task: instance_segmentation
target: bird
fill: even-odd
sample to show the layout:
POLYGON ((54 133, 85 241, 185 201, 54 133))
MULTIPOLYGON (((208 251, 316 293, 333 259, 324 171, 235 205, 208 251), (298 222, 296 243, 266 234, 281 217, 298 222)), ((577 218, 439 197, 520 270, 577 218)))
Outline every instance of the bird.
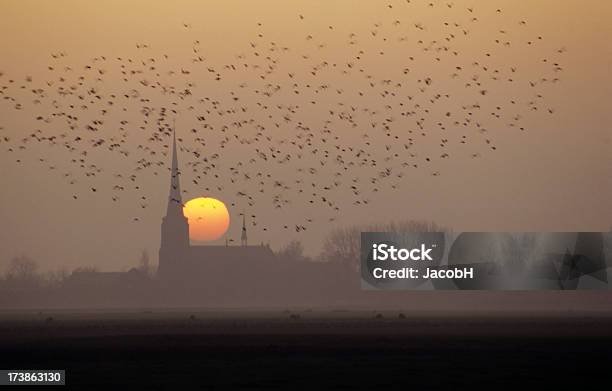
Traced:
MULTIPOLYGON (((514 29, 524 30, 528 19, 503 27, 485 6, 441 7, 427 3, 432 19, 410 22, 391 4, 378 4, 382 20, 345 32, 334 19, 317 30, 317 23, 302 10, 294 27, 300 42, 267 38, 279 36, 273 28, 254 19, 250 33, 232 56, 216 58, 203 52, 207 37, 197 33, 196 22, 174 25, 185 38, 187 53, 181 56, 157 51, 155 42, 130 42, 130 55, 99 54, 83 61, 73 59, 64 51, 50 54, 49 63, 41 64, 42 75, 0 73, 0 107, 8 113, 29 116, 35 127, 8 131, 0 127, 0 145, 21 165, 26 158, 39 159, 38 151, 48 149, 44 170, 61 173, 75 201, 84 193, 118 207, 128 202, 138 215, 131 218, 134 223, 146 220, 142 215, 151 204, 145 196, 156 193, 151 178, 168 173, 175 118, 188 125, 177 139, 184 164, 180 175, 183 195, 204 190, 221 192, 234 208, 268 208, 280 214, 281 224, 271 224, 261 212, 252 216, 253 224, 266 234, 280 231, 298 235, 320 229, 389 192, 409 191, 411 178, 422 174, 440 178, 457 161, 486 157, 498 152, 497 137, 504 137, 504 130, 526 132, 528 115, 554 115, 558 112, 546 100, 547 89, 563 80, 565 48, 561 43, 551 50, 495 66, 509 48, 538 46, 545 39, 539 34, 530 35, 528 43, 512 39, 514 29), (461 49, 472 42, 473 31, 488 31, 492 45, 475 46, 471 55, 461 49), (523 96, 510 95, 509 85, 525 85, 530 91, 523 96), (522 71, 536 64, 533 74, 522 71), (375 66, 384 57, 385 69, 375 66), (443 71, 433 72, 434 64, 443 71), (314 211, 320 218, 309 218, 314 211)), ((169 201, 183 205, 180 198, 169 201)), ((405 7, 419 7, 406 1, 405 7)))

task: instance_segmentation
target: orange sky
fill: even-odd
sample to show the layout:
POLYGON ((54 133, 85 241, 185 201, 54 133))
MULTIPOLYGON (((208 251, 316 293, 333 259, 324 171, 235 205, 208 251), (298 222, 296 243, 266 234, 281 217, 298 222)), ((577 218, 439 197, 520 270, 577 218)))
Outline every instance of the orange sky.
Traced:
MULTIPOLYGON (((460 53, 456 62, 466 68, 472 61, 487 61, 490 68, 518 67, 516 78, 524 82, 549 73, 550 65, 542 63, 543 57, 562 63, 561 82, 537 90, 544 94, 542 109, 554 108, 554 115, 521 111, 527 132, 515 132, 483 115, 482 121, 498 149, 493 154, 480 138, 465 149, 451 149, 452 159, 436 161, 431 168, 409 171, 398 183, 398 191, 385 190, 370 196, 369 207, 354 207, 348 202, 332 223, 325 208, 312 208, 303 198, 287 195, 293 203, 279 211, 265 198, 257 204, 258 226, 250 228, 250 242, 269 242, 276 248, 292 239, 302 240, 310 254, 316 253, 325 234, 335 226, 376 222, 400 218, 430 219, 458 230, 604 230, 612 225, 612 141, 610 104, 612 97, 611 3, 603 1, 543 1, 433 2, 413 2, 287 1, 172 1, 107 1, 101 2, 4 0, 0 6, 0 88, 15 79, 10 94, 29 104, 19 112, 6 100, 0 100, 0 135, 19 140, 38 128, 56 136, 63 131, 56 123, 42 125, 31 117, 52 112, 51 98, 37 107, 19 87, 29 75, 38 87, 57 75, 46 66, 72 67, 76 75, 97 56, 143 59, 169 54, 166 67, 196 69, 191 60, 195 39, 205 60, 200 73, 193 71, 197 96, 228 101, 242 90, 237 85, 262 86, 257 72, 227 72, 217 84, 205 69, 237 62, 238 55, 252 56, 252 41, 262 49, 272 42, 292 49, 280 57, 284 85, 291 86, 286 74, 293 71, 300 86, 328 83, 345 94, 341 99, 332 94, 316 94, 317 106, 298 118, 317 128, 329 107, 338 110, 337 101, 384 110, 385 100, 373 93, 359 99, 345 96, 366 84, 357 70, 350 74, 332 73, 309 76, 309 67, 325 60, 343 65, 353 60, 358 48, 364 50, 363 68, 376 79, 397 79, 398 70, 408 66, 415 80, 432 75, 433 88, 456 97, 431 115, 428 137, 419 140, 418 156, 437 153, 440 135, 431 129, 438 115, 472 102, 461 84, 447 77, 454 64, 446 60, 436 63, 429 54, 424 55, 416 40, 442 40, 444 21, 469 26, 470 38, 452 45, 460 53), (281 227, 310 217, 321 221, 304 232, 285 231, 281 227), (508 50, 495 46, 494 39, 507 37, 513 44, 508 50), (473 6, 479 23, 470 24, 467 8, 473 6), (50 53, 66 52, 68 56, 53 63, 50 53), (356 34, 357 45, 348 45, 350 32, 356 34), (524 43, 542 37, 536 48, 524 43), (146 50, 135 49, 139 43, 150 45, 146 50), (426 31, 415 30, 414 24, 422 24, 426 31), (396 38, 407 36, 404 46, 396 38)), ((46 267, 95 265, 104 270, 122 269, 136 262, 142 248, 156 256, 159 244, 159 223, 165 209, 168 181, 165 171, 138 176, 148 200, 142 202, 136 192, 121 197, 121 202, 112 202, 110 191, 89 192, 89 187, 112 188, 115 173, 132 173, 140 155, 135 146, 147 142, 145 133, 132 132, 128 144, 133 154, 125 160, 99 150, 92 153, 88 160, 104 170, 94 178, 85 178, 70 163, 71 155, 59 148, 31 142, 24 151, 7 152, 13 143, 0 143, 2 173, 0 251, 0 266, 16 255, 26 253, 46 267), (79 175, 77 185, 68 185, 62 174, 79 175), (71 199, 76 187, 80 200, 71 199), (136 214, 140 223, 131 224, 136 214)), ((246 205, 229 206, 242 188, 227 177, 201 179, 196 186, 186 168, 196 144, 188 130, 198 125, 185 105, 176 120, 183 150, 179 159, 184 172, 185 199, 208 195, 226 201, 234 223, 246 205)), ((203 131, 210 143, 199 151, 206 157, 219 152, 221 167, 233 167, 252 151, 248 145, 214 148, 223 136, 203 131)), ((528 87, 491 88, 484 104, 505 104, 511 96, 524 103, 533 98, 528 87)), ((361 145, 360 132, 340 127, 335 131, 343 145, 361 145)), ((123 86, 108 64, 110 75, 96 87, 109 94, 123 86)), ((277 166, 271 171, 276 178, 287 182, 295 177, 294 166, 277 166)), ((278 101, 308 106, 309 100, 286 93, 278 101)), ((375 139, 372 153, 382 159, 386 140, 375 139)), ((222 116, 213 117, 210 124, 219 130, 226 123, 222 116)), ((254 95, 243 95, 240 103, 255 108, 254 95)), ((240 224, 232 224, 229 233, 236 241, 240 234, 240 224)), ((270 130, 271 137, 281 140, 288 129, 270 130)), ((349 193, 338 192, 335 201, 352 200, 349 193)), ((322 171, 317 180, 331 180, 331 172, 322 171)), ((161 76, 168 85, 184 79, 161 76)), ((113 137, 116 127, 107 126, 104 136, 113 137)), ((134 123, 142 117, 137 112, 129 117, 134 123)), ((393 112, 398 127, 402 127, 401 117, 393 112)), ((280 83, 280 76, 271 76, 270 83, 280 83)), ((263 122, 263 113, 252 114, 263 122)), ((165 104, 161 96, 154 103, 165 104)))

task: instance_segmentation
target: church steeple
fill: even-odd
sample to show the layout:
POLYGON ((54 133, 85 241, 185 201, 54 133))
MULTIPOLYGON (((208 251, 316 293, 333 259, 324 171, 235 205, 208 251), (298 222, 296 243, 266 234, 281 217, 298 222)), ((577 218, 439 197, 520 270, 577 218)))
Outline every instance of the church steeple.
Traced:
POLYGON ((180 173, 179 171, 175 129, 173 130, 172 154, 170 184, 166 215, 162 218, 161 235, 161 244, 159 254, 159 267, 158 272, 163 279, 171 279, 180 264, 186 255, 190 245, 189 240, 189 227, 187 219, 184 215, 179 178, 180 173))
POLYGON ((178 167, 178 160, 176 144, 176 132, 174 128, 173 130, 172 158, 171 169, 170 186, 168 200, 167 211, 167 215, 175 213, 178 211, 182 212, 182 201, 179 176, 180 174, 178 167))
POLYGON ((241 245, 243 246, 247 246, 247 234, 245 218, 245 214, 243 212, 243 221, 241 239, 241 245))

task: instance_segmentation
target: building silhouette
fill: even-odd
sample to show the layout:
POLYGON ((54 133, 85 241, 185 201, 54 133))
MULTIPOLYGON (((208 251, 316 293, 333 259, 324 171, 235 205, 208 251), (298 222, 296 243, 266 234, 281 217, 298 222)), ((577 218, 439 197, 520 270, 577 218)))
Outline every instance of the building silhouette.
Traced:
POLYGON ((243 213, 243 221, 240 246, 225 245, 191 245, 189 238, 189 227, 187 218, 183 215, 183 206, 180 183, 180 175, 175 132, 173 136, 170 184, 166 213, 162 220, 161 229, 161 244, 159 252, 159 264, 158 275, 160 279, 168 281, 184 282, 188 280, 204 281, 212 275, 227 275, 246 273, 255 266, 261 271, 271 266, 274 259, 274 254, 268 245, 248 245, 247 240, 246 220, 243 213))

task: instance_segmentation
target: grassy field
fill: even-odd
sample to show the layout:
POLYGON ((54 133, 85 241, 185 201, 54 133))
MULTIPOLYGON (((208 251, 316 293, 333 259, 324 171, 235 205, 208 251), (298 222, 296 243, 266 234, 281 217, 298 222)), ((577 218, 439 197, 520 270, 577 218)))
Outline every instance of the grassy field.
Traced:
POLYGON ((156 389, 187 389, 193 386, 209 389, 312 389, 327 386, 352 389, 395 388, 401 386, 419 386, 436 389, 450 384, 473 388, 515 385, 587 385, 609 381, 612 377, 609 365, 612 360, 612 313, 411 313, 399 311, 257 311, 191 310, 87 311, 0 312, 0 368, 66 369, 68 385, 85 389, 117 387, 144 387, 156 389))

